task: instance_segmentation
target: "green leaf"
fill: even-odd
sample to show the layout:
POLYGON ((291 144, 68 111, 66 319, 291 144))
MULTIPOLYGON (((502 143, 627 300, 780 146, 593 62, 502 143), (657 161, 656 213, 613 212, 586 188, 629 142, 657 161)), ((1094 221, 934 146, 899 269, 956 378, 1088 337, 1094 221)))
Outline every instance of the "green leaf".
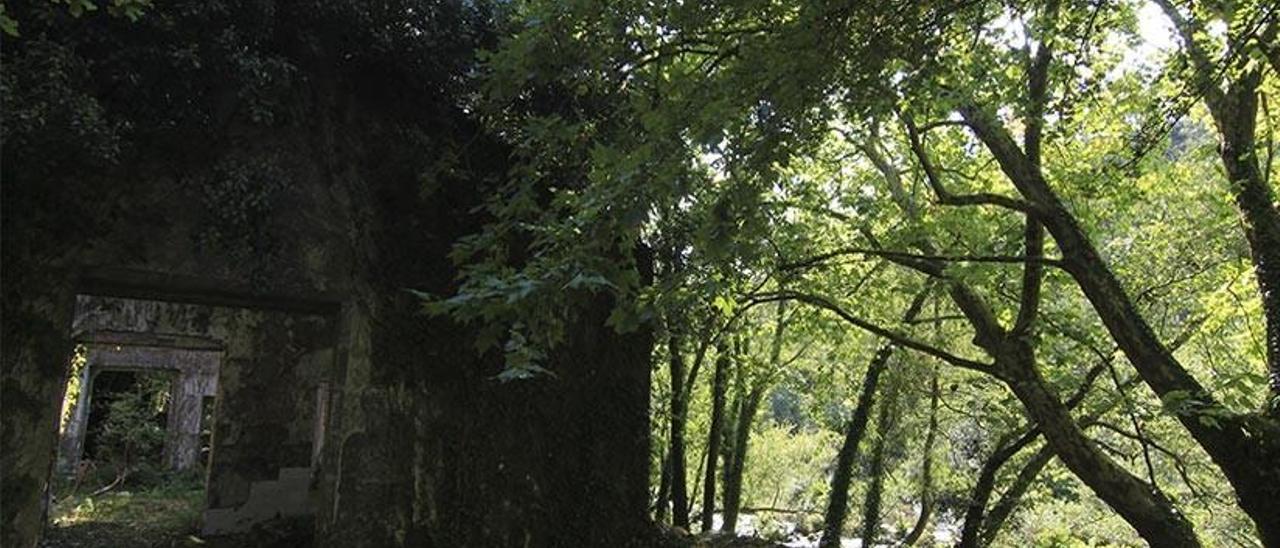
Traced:
POLYGON ((713 302, 713 306, 725 316, 731 316, 738 305, 733 299, 723 295, 717 295, 713 302))
POLYGON ((4 4, 0 3, 0 28, 6 35, 14 37, 20 36, 18 22, 7 14, 5 10, 4 4))

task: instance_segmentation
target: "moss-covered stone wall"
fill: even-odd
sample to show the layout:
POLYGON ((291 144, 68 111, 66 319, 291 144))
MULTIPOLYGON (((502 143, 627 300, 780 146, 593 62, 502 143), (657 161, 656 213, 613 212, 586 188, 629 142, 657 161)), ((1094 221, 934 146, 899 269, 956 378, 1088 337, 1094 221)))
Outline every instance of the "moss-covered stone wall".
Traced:
MULTIPOLYGON (((245 420, 217 426, 228 437, 216 449, 244 479, 212 487, 211 503, 222 504, 242 499, 246 482, 269 481, 271 463, 312 463, 311 450, 295 442, 302 422, 277 422, 285 413, 310 416, 324 408, 324 441, 315 466, 316 537, 323 546, 507 546, 620 545, 642 534, 647 464, 649 339, 645 332, 618 335, 603 325, 610 303, 579 294, 575 334, 551 361, 557 377, 506 384, 495 382, 501 356, 476 356, 470 328, 420 314, 420 304, 405 288, 448 295, 457 273, 448 255, 454 242, 484 222, 475 211, 495 179, 505 176, 506 151, 489 140, 423 60, 458 59, 456 71, 472 66, 454 40, 412 43, 413 55, 377 44, 341 10, 362 11, 364 3, 272 4, 272 10, 213 12, 199 2, 154 7, 172 21, 229 19, 260 39, 226 52, 216 40, 197 43, 161 24, 91 29, 97 42, 77 42, 79 34, 56 34, 91 67, 79 92, 96 101, 103 116, 133 120, 137 127, 118 158, 100 168, 63 173, 24 161, 40 149, 18 150, 5 141, 4 265, 3 496, 3 546, 33 546, 40 527, 40 498, 52 459, 58 405, 70 355, 71 295, 83 291, 156 300, 194 299, 207 305, 276 310, 317 299, 333 305, 333 328, 295 317, 254 316, 252 336, 229 340, 222 384, 244 397, 226 397, 220 416, 245 420), (289 63, 291 76, 272 82, 268 118, 257 116, 264 103, 238 76, 217 72, 240 61, 289 63), (300 382, 288 364, 331 362, 325 406, 313 405, 312 393, 275 399, 269 386, 300 382), (163 93, 139 110, 141 87, 123 95, 109 93, 120 74, 132 74, 165 93, 182 93, 189 106, 165 104, 163 93), (192 47, 205 58, 201 68, 157 69, 155 60, 192 47), (87 196, 90 215, 66 218, 67 198, 87 196), (430 193, 423 192, 423 175, 435 172, 430 193), (312 341, 330 338, 331 357, 312 341), (447 159, 456 169, 432 172, 447 159), (21 236, 40 245, 11 245, 21 236)), ((9 67, 44 59, 36 48, 8 49, 9 67)))
POLYGON ((62 392, 72 350, 69 334, 73 299, 68 287, 57 284, 56 273, 42 289, 31 283, 20 299, 7 296, 3 314, 3 339, 0 343, 0 358, 3 362, 3 374, 0 381, 0 464, 0 545, 33 548, 40 532, 46 511, 45 498, 49 476, 52 472, 62 392))
MULTIPOLYGON (((189 337, 216 342, 221 349, 212 451, 208 473, 208 509, 215 510, 241 507, 247 503, 255 483, 277 481, 282 469, 310 469, 316 441, 316 410, 326 404, 328 380, 333 366, 337 314, 321 314, 124 298, 79 295, 73 325, 78 339, 105 332, 115 337, 146 336, 163 346, 165 337, 189 337)), ((258 520, 274 517, 270 501, 258 501, 254 516, 245 516, 234 524, 220 524, 220 531, 251 527, 258 520)))

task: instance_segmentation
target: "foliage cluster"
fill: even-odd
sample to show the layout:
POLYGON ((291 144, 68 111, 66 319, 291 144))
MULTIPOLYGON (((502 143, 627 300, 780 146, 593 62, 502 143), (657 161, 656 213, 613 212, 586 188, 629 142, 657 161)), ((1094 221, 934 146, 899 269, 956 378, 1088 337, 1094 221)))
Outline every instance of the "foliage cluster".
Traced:
MULTIPOLYGON (((1268 2, 1197 5, 1136 1, 812 3, 527 2, 509 5, 510 34, 486 59, 486 87, 476 108, 513 149, 516 166, 486 208, 494 222, 456 248, 463 279, 458 294, 429 308, 491 329, 491 345, 508 339, 537 348, 509 365, 527 372, 562 339, 568 289, 603 291, 619 297, 619 328, 642 321, 659 333, 653 408, 656 517, 684 526, 682 513, 719 502, 714 496, 679 509, 686 494, 697 500, 704 468, 730 492, 735 429, 757 380, 767 377, 767 393, 794 406, 762 421, 843 432, 859 412, 870 420, 857 434, 853 495, 865 498, 863 520, 900 539, 933 499, 938 519, 959 527, 975 504, 993 516, 963 524, 985 543, 1019 534, 1084 537, 1088 531, 1042 528, 1046 516, 1086 515, 1105 504, 1155 545, 1251 543, 1249 521, 1269 543, 1280 531, 1268 503, 1280 487, 1271 472, 1280 456, 1274 405, 1280 389, 1280 301, 1274 301, 1280 230, 1271 169, 1278 112, 1267 105, 1277 90, 1277 8, 1268 2), (787 324, 780 360, 768 358, 774 319, 762 304, 795 301, 807 312, 787 324), (878 351, 895 351, 872 401, 860 406, 878 351), (630 260, 638 247, 653 253, 657 277, 641 285, 630 260), (919 485, 896 480, 909 464, 919 485)), ((1107 527, 1087 542, 1115 542, 1135 532, 1107 527)), ((747 470, 777 464, 747 458, 747 470)))

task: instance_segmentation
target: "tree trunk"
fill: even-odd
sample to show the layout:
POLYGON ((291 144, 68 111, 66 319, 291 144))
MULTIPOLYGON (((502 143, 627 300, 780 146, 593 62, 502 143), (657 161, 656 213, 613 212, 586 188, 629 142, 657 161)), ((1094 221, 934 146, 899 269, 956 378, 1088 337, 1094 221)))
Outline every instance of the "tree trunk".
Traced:
POLYGON ((666 519, 670 501, 671 465, 670 456, 664 454, 661 461, 661 466, 660 481, 654 509, 654 521, 658 523, 664 523, 666 519))
MULTIPOLYGON (((1258 158, 1257 120, 1259 107, 1259 89, 1264 80, 1264 65, 1231 72, 1232 78, 1222 87, 1220 67, 1193 37, 1203 31, 1203 24, 1194 15, 1186 16, 1168 0, 1156 0, 1158 4, 1174 24, 1183 41, 1194 71, 1190 73, 1190 82, 1200 93, 1211 114, 1221 139, 1219 153, 1229 180, 1229 189, 1243 220, 1243 227, 1250 249, 1263 306, 1266 329, 1266 356, 1269 379, 1269 397, 1264 412, 1274 420, 1280 420, 1280 213, 1269 179, 1270 172, 1264 174, 1258 158)), ((1273 18, 1251 36, 1274 70, 1280 70, 1280 49, 1275 46, 1280 25, 1273 18)))
POLYGON ((688 401, 684 387, 685 373, 679 338, 671 334, 668 338, 668 348, 671 383, 671 411, 668 458, 670 473, 670 488, 672 507, 672 524, 689 530, 689 509, 686 478, 687 478, 684 435, 687 418, 688 401))
MULTIPOLYGON (((852 478, 852 468, 858 452, 858 446, 864 434, 880 376, 886 368, 895 348, 894 344, 886 344, 880 348, 870 361, 863 381, 862 392, 852 417, 845 429, 845 435, 837 456, 828 503, 824 516, 824 525, 820 548, 838 547, 848 509, 848 493, 852 478)), ((917 294, 904 316, 904 321, 914 320, 918 315, 928 294, 927 289, 917 294)))
POLYGON ((932 485, 932 455, 938 427, 938 413, 940 394, 938 370, 935 368, 931 379, 929 423, 923 450, 921 469, 921 510, 917 520, 902 542, 903 546, 911 546, 918 542, 926 530, 933 511, 934 501, 932 485))
POLYGON ((703 504, 701 520, 701 531, 711 531, 715 507, 717 463, 720 455, 723 436, 723 428, 728 369, 730 365, 730 352, 727 344, 721 344, 718 350, 718 354, 713 375, 712 396, 711 423, 709 428, 704 481, 703 504))
MULTIPOLYGON (((973 548, 989 542, 984 536, 990 528, 987 524, 986 508, 993 490, 999 469, 1024 448, 1039 438, 1041 433, 1039 428, 1034 427, 1020 434, 1011 433, 1004 436, 984 464, 974 488, 966 515, 958 548, 973 548)), ((1096 365, 1089 370, 1073 395, 1064 404, 1069 411, 1083 403, 1096 379, 1107 366, 1105 362, 1096 365)), ((1078 424, 1087 424, 1119 404, 1119 400, 1113 400, 1110 404, 1094 410, 1080 420, 1078 424)), ((1009 496, 1017 490, 1012 485, 996 504, 997 508, 1005 505, 1009 496)), ((1021 478, 1028 473, 1029 463, 1017 476, 1021 478)), ((1174 346, 1180 346, 1186 339, 1174 342, 1174 346)), ((1047 445, 1041 448, 1041 453, 1049 449, 1047 445)), ((989 535, 994 536, 997 524, 989 535)), ((1002 522, 1007 516, 997 518, 1002 522)), ((1015 480, 1015 486, 1020 482, 1015 480)))
POLYGON ((981 541, 984 546, 990 545, 1013 512, 1023 496, 1043 469, 1055 456, 1050 447, 1046 444, 1030 458, 990 512, 988 518, 982 523, 981 541))
POLYGON ((1235 439, 1236 445, 1220 457, 1206 447, 1236 489, 1239 504, 1255 522, 1266 546, 1280 546, 1280 511, 1275 510, 1275 501, 1280 499, 1280 214, 1272 188, 1259 168, 1255 135, 1258 100, 1256 88, 1262 75, 1255 72, 1240 79, 1226 92, 1207 102, 1222 138, 1220 153, 1236 205, 1243 219, 1244 230, 1250 249, 1263 306, 1266 335, 1266 355, 1269 383, 1269 392, 1263 416, 1252 420, 1254 428, 1231 428, 1232 437, 1247 436, 1245 440, 1235 439), (1250 434, 1255 435, 1265 433, 1255 441, 1247 439, 1250 434))
POLYGON ((1039 218, 1057 243, 1066 269, 1091 303, 1105 327, 1145 382, 1161 399, 1176 396, 1192 402, 1192 408, 1176 417, 1224 473, 1236 491, 1238 504, 1257 524, 1264 544, 1280 546, 1280 512, 1275 512, 1275 501, 1280 499, 1280 423, 1260 415, 1238 415, 1223 407, 1175 358, 1169 348, 1161 342, 1076 220, 1046 182, 1038 169, 1027 160, 1007 132, 992 115, 971 104, 960 108, 962 116, 991 152, 1007 176, 1021 194, 1037 208, 1039 218), (1201 421, 1206 414, 1213 414, 1215 421, 1201 421))
MULTIPOLYGON (((775 327, 769 357, 768 368, 765 372, 755 371, 752 376, 751 387, 738 409, 730 456, 727 460, 725 472, 724 519, 721 530, 725 532, 733 532, 736 528, 741 503, 742 485, 746 459, 750 438, 750 433, 762 399, 771 386, 776 374, 784 366, 781 357, 787 323, 785 301, 780 301, 777 306, 775 327)), ((740 364, 738 370, 740 382, 739 395, 746 386, 744 369, 740 364)))
POLYGON ((1154 546, 1169 547, 1196 547, 1200 544, 1191 525, 1169 500, 1105 455, 1085 436, 1069 413, 1067 408, 1047 387, 1035 366, 1035 360, 1029 344, 1022 340, 1009 340, 996 359, 996 368, 1042 432, 1048 444, 1065 465, 1106 503, 1138 531, 1139 535, 1154 546))
POLYGON ((732 459, 726 465, 724 483, 724 519, 721 529, 724 533, 735 531, 741 504, 742 484, 751 429, 765 390, 764 382, 754 386, 743 402, 738 414, 734 435, 732 459))
POLYGON ((1263 306, 1266 331, 1266 356, 1268 367, 1270 392, 1265 412, 1272 418, 1280 421, 1280 211, 1276 206, 1275 195, 1259 167, 1255 134, 1258 103, 1256 84, 1250 76, 1245 76, 1229 90, 1208 103, 1221 137, 1220 156, 1230 181, 1230 189, 1243 220, 1245 235, 1249 244, 1263 306))
POLYGON ((1280 215, 1275 206, 1275 197, 1259 172, 1255 162, 1245 161, 1225 161, 1238 153, 1232 148, 1224 145, 1222 154, 1229 174, 1233 179, 1232 189, 1237 205, 1245 220, 1246 238, 1250 245, 1254 268, 1262 300, 1266 330, 1266 354, 1269 382, 1269 396, 1265 412, 1274 420, 1280 420, 1280 215))
POLYGON ((864 500, 863 517, 861 531, 862 547, 874 546, 880 525, 884 478, 886 467, 886 448, 891 438, 896 421, 898 392, 896 387, 891 387, 880 405, 877 418, 877 440, 870 459, 870 483, 864 500))
POLYGON ((825 518, 820 548, 838 547, 848 507, 848 493, 852 480, 852 469, 857 456, 858 446, 865 432, 870 410, 880 377, 886 367, 895 347, 891 343, 881 347, 871 360, 864 378, 862 392, 852 417, 846 427, 843 441, 837 456, 825 518))

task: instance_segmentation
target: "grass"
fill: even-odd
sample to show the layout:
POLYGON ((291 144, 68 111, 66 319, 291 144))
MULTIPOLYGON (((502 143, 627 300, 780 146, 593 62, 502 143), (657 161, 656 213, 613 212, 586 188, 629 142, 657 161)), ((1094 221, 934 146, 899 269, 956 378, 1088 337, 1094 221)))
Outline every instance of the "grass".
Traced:
MULTIPOLYGON (((310 523, 274 522, 234 536, 204 538, 199 535, 200 518, 206 500, 200 473, 173 474, 148 472, 140 474, 120 488, 97 496, 82 494, 61 495, 50 507, 50 522, 45 531, 40 548, 296 548, 310 545, 310 523)), ((70 486, 63 485, 54 492, 67 492, 70 486)), ((97 483, 105 483, 105 479, 97 478, 97 483)))
POLYGON ((51 508, 50 523, 41 546, 48 548, 75 547, 87 548, 105 547, 171 547, 208 546, 205 541, 196 537, 205 495, 202 488, 189 482, 178 481, 172 483, 132 490, 117 490, 93 497, 82 495, 66 496, 55 502, 51 508))

